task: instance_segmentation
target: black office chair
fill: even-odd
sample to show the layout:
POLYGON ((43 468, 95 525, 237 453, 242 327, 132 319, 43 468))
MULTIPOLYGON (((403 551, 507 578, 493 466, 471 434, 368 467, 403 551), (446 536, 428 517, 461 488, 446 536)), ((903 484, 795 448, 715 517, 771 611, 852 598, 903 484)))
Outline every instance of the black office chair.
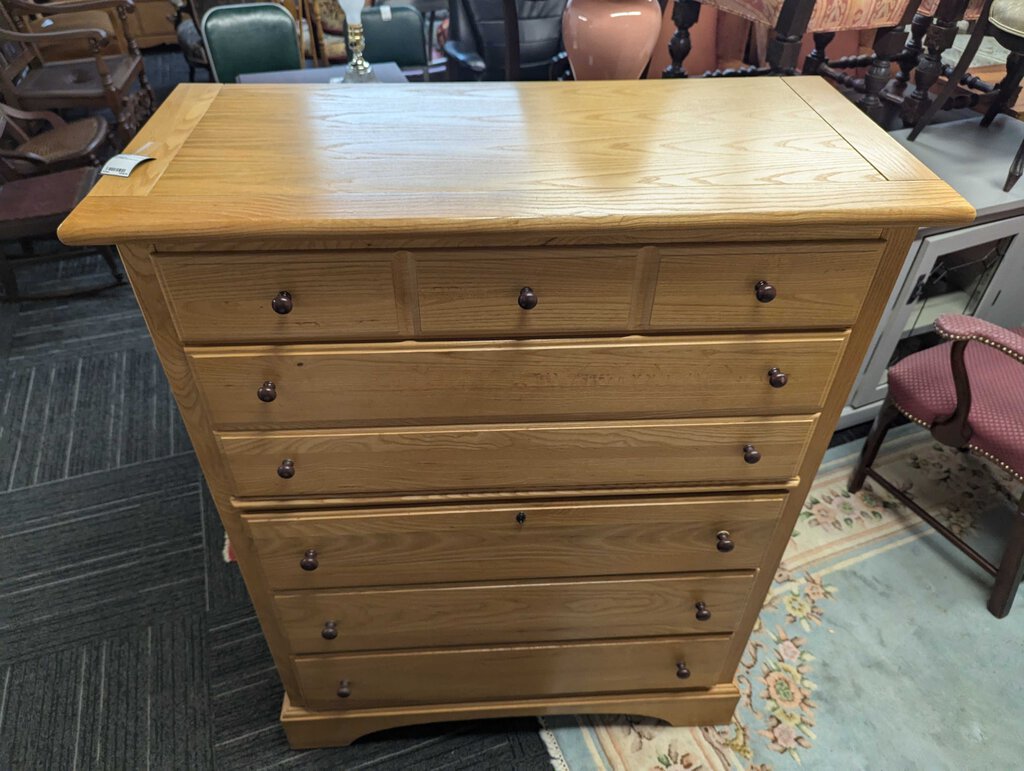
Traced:
POLYGON ((445 46, 451 80, 548 80, 565 68, 565 57, 561 37, 561 22, 566 0, 451 0, 449 39, 445 46))

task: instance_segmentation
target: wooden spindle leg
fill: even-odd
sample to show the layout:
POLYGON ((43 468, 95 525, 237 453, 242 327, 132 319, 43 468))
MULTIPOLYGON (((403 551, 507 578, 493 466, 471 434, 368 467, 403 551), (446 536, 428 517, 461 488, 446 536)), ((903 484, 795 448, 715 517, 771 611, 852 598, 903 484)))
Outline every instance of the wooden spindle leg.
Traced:
POLYGON ((670 65, 666 67, 662 74, 662 78, 684 78, 688 76, 682 63, 690 52, 692 47, 689 30, 698 21, 701 5, 697 0, 674 0, 672 17, 676 30, 669 43, 669 51, 671 59, 670 65))
POLYGON ((795 75, 802 39, 807 30, 815 5, 815 0, 784 0, 775 28, 775 36, 769 43, 767 53, 768 64, 773 74, 795 75))
POLYGON ((1007 59, 1006 68, 1006 75, 999 84, 997 94, 989 106, 981 122, 982 127, 988 127, 996 117, 1007 108, 1011 99, 1013 99, 1024 75, 1024 54, 1016 52, 1010 52, 1007 59))
POLYGON ((803 67, 802 74, 807 75, 812 75, 817 74, 822 64, 826 64, 828 60, 826 51, 827 47, 832 41, 837 33, 834 32, 819 32, 813 34, 814 48, 806 58, 803 67))
POLYGON ((957 21, 962 18, 966 9, 967 0, 940 0, 935 16, 925 35, 925 44, 926 52, 919 62, 914 77, 915 89, 903 103, 901 116, 905 125, 914 125, 927 108, 930 98, 929 93, 942 72, 941 54, 953 45, 957 31, 957 21))
POLYGON ((905 88, 910 81, 911 74, 919 62, 924 49, 923 44, 923 39, 933 18, 916 12, 911 22, 911 30, 904 47, 899 57, 899 70, 895 77, 901 88, 905 88))
POLYGON ((876 33, 874 43, 875 56, 865 75, 865 92, 859 101, 859 105, 863 111, 877 123, 881 125, 885 123, 885 105, 881 98, 881 93, 892 78, 892 62, 899 54, 904 43, 904 24, 900 24, 880 29, 876 33))

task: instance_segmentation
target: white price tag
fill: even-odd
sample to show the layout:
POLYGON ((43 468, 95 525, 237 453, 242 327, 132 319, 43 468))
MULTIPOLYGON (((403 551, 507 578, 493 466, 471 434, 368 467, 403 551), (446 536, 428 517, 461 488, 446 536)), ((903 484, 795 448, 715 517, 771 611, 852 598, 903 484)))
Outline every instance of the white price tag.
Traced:
POLYGON ((105 163, 100 172, 103 175, 107 175, 123 177, 128 177, 137 166, 145 161, 154 160, 149 156, 126 154, 120 154, 111 158, 105 163))

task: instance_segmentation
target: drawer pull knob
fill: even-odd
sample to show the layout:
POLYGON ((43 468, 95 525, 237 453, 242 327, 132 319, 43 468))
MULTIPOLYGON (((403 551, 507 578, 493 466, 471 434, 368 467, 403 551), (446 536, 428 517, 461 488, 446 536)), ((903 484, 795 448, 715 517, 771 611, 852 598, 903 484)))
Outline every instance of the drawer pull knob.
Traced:
POLYGON ((725 553, 731 552, 735 548, 735 544, 728 531, 723 530, 716 533, 717 542, 716 547, 718 551, 725 553))
POLYGON ((338 634, 337 622, 333 620, 329 620, 324 622, 323 628, 321 632, 321 637, 326 640, 335 640, 338 634))
POLYGON ((257 395, 260 401, 267 403, 272 402, 276 399, 277 395, 276 390, 276 386, 274 382, 268 380, 263 382, 259 387, 257 391, 257 395))
POLYGON ((523 287, 520 291, 518 299, 518 305, 525 310, 530 310, 536 307, 538 303, 538 299, 536 293, 529 287, 523 287))
POLYGON ((347 698, 351 695, 351 691, 349 681, 345 680, 340 681, 337 693, 338 697, 343 698, 347 698))
POLYGON ((696 614, 695 613, 696 620, 702 622, 710 620, 711 616, 712 615, 705 602, 701 601, 695 604, 696 614))
POLYGON ((762 303, 769 303, 777 297, 777 290, 769 281, 761 280, 755 284, 755 295, 757 300, 762 303))
POLYGON ((691 673, 684 662, 681 661, 676 663, 676 674, 677 678, 682 679, 688 679, 691 675, 691 673))
POLYGON ((283 479, 291 479, 295 474, 295 467, 293 459, 284 459, 278 467, 277 472, 278 476, 283 479))
POLYGON ((768 381, 772 388, 783 388, 788 382, 788 376, 777 367, 772 367, 768 373, 768 381))
POLYGON ((272 308, 277 314, 284 315, 290 313, 293 309, 293 300, 289 291, 280 291, 273 299, 271 303, 272 308))
POLYGON ((521 525, 525 524, 526 518, 526 512, 518 512, 516 515, 516 520, 517 524, 521 525))
POLYGON ((307 549, 305 552, 303 557, 300 561, 300 568, 306 571, 315 571, 319 566, 317 551, 314 549, 307 549))
POLYGON ((760 452, 751 444, 747 444, 743 446, 744 461, 749 464, 756 464, 761 460, 762 456, 760 452))

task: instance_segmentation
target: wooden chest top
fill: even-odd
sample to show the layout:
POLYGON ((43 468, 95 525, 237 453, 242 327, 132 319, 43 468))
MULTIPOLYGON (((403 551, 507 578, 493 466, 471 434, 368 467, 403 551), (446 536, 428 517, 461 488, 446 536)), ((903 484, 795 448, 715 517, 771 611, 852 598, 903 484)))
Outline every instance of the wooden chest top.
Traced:
POLYGON ((728 229, 743 226, 951 224, 970 221, 974 212, 960 197, 824 81, 815 77, 620 82, 249 86, 204 84, 180 85, 126 150, 156 156, 127 179, 106 177, 59 229, 67 244, 154 241, 192 236, 208 242, 255 238, 363 238, 371 246, 375 236, 435 237, 451 232, 489 234, 500 243, 503 233, 584 233, 599 228, 606 243, 622 233, 692 227, 728 229))

